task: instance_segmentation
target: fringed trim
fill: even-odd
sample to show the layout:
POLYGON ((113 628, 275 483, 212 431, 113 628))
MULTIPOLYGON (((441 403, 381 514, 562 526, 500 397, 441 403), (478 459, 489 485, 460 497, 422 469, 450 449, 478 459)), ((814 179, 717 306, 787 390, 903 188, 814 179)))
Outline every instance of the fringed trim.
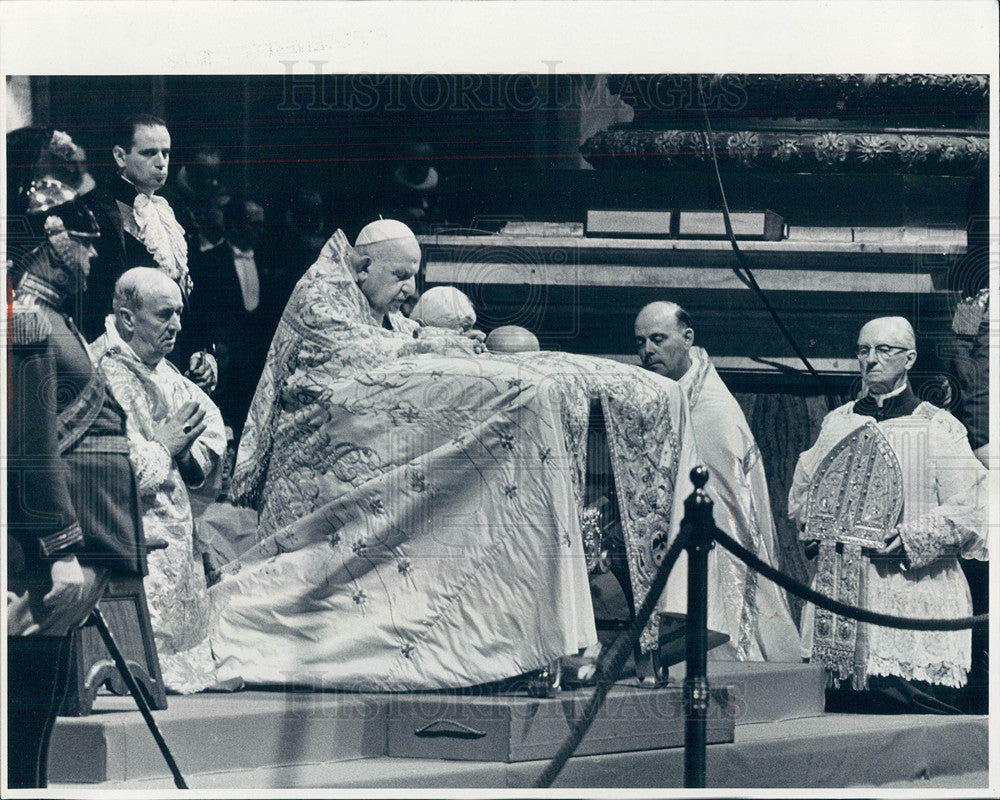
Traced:
POLYGON ((863 689, 867 683, 867 677, 863 674, 857 674, 853 649, 841 648, 825 645, 814 645, 812 653, 812 660, 820 662, 826 667, 828 674, 828 685, 832 688, 839 688, 841 682, 850 680, 856 689, 863 689))
POLYGON ((895 675, 911 681, 915 680, 957 688, 961 688, 967 683, 968 673, 968 667, 952 662, 939 662, 931 664, 914 664, 900 662, 894 659, 886 659, 875 657, 871 661, 869 674, 873 676, 884 676, 895 675))

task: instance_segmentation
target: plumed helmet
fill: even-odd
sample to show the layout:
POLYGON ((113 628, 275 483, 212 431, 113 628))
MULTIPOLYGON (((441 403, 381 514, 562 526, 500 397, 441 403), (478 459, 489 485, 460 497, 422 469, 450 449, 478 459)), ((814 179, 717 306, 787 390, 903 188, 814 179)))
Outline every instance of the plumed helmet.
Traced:
POLYGON ((77 148, 67 134, 43 127, 29 127, 7 133, 7 187, 7 250, 13 273, 17 273, 27 255, 52 234, 64 231, 79 237, 96 238, 100 232, 93 215, 73 187, 60 178, 65 176, 60 167, 68 163, 77 148))

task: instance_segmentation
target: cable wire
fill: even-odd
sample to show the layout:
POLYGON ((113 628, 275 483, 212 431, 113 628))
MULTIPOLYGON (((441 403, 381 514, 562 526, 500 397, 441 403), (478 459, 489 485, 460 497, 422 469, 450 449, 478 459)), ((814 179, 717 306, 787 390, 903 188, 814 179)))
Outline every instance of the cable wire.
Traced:
POLYGON ((819 383, 827 395, 836 394, 831 391, 827 381, 817 372, 784 323, 757 282, 744 255, 738 246, 731 223, 730 213, 713 140, 713 132, 699 77, 699 101, 704 115, 707 144, 712 161, 722 204, 723 219, 727 235, 739 266, 732 269, 741 282, 753 291, 761 301, 784 337, 788 341, 796 355, 802 362, 808 371, 819 383))

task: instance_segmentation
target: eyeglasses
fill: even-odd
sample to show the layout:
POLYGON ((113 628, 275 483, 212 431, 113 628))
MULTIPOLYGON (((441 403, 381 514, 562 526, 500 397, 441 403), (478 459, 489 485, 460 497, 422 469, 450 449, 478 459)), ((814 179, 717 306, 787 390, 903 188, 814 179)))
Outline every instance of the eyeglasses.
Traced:
MULTIPOLYGON (((910 348, 885 344, 878 344, 874 348, 877 358, 887 358, 908 351, 910 348)), ((867 358, 872 349, 867 345, 859 345, 856 349, 856 354, 858 358, 867 358)))

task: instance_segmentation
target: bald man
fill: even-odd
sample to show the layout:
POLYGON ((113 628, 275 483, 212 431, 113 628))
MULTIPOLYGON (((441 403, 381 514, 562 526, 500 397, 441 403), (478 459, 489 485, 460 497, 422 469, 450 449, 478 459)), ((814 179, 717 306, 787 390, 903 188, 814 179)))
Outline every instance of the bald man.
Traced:
POLYGON ((91 354, 107 378, 112 394, 126 412, 129 453, 138 481, 144 528, 147 537, 165 540, 169 547, 150 553, 145 587, 153 630, 166 689, 182 693, 195 692, 216 684, 215 669, 208 640, 209 626, 207 587, 201 558, 196 558, 190 492, 203 491, 213 498, 218 495, 217 475, 227 445, 221 414, 209 397, 165 358, 173 349, 181 327, 182 297, 177 283, 159 269, 138 266, 123 273, 115 284, 112 313, 105 320, 105 333, 91 345, 91 354))
MULTIPOLYGON (((987 559, 986 470, 973 454, 964 427, 949 413, 915 397, 907 377, 918 356, 911 324, 900 316, 869 320, 859 331, 856 350, 862 381, 861 397, 830 412, 823 422, 816 444, 799 457, 789 498, 789 514, 804 526, 808 552, 818 556, 814 586, 824 593, 859 606, 898 616, 951 618, 971 615, 971 593, 957 557, 987 559), (882 533, 867 534, 873 541, 855 541, 878 520, 882 533), (855 527, 858 506, 863 505, 865 526, 855 527), (838 452, 855 455, 850 461, 835 459, 838 452), (877 492, 859 494, 875 484, 877 492)), ((965 684, 971 661, 971 631, 939 632, 904 631, 854 622, 809 605, 803 611, 803 655, 827 666, 830 691, 827 710, 955 712, 953 690, 965 684)))
MULTIPOLYGON (((711 473, 707 488, 714 501, 714 518, 717 526, 767 562, 777 564, 777 544, 766 479, 759 450, 740 406, 722 381, 703 348, 695 346, 691 318, 683 308, 672 302, 653 302, 642 309, 635 321, 636 346, 644 368, 677 381, 687 395, 698 456, 711 473)), ((711 652, 714 659, 799 661, 800 639, 783 589, 760 577, 727 551, 716 546, 710 553, 709 627, 727 633, 731 641, 711 652)))
POLYGON ((471 329, 476 323, 477 316, 470 300, 464 293, 452 286, 436 286, 428 289, 422 294, 414 305, 409 315, 410 319, 417 321, 423 325, 444 328, 459 332, 471 329))

